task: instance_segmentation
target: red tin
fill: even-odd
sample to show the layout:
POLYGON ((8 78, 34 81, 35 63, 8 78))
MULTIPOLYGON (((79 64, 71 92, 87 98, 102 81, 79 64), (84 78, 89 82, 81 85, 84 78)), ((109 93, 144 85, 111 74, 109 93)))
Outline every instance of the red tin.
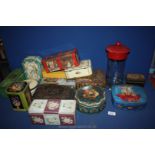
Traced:
POLYGON ((77 52, 77 50, 75 47, 73 50, 69 50, 64 52, 60 52, 49 57, 45 57, 47 58, 42 59, 42 63, 46 71, 47 72, 51 72, 55 71, 62 70, 72 67, 75 67, 79 65, 79 60, 77 52))
POLYGON ((113 45, 109 45, 106 49, 108 58, 114 60, 123 60, 127 59, 130 49, 124 45, 119 42, 115 42, 117 43, 113 45))

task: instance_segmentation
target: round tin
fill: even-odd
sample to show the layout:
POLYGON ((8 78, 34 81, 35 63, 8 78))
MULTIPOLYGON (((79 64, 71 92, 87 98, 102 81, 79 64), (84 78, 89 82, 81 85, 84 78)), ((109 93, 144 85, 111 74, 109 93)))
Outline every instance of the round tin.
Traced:
POLYGON ((86 86, 79 88, 76 92, 76 93, 75 97, 77 101, 77 109, 82 112, 89 113, 95 113, 103 110, 105 106, 105 89, 100 87, 94 86, 88 85, 90 86, 86 86))

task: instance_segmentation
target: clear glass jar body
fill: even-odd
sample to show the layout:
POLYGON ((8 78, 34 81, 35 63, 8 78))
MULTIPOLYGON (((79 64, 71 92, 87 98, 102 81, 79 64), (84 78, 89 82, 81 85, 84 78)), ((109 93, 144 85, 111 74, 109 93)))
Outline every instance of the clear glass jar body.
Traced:
POLYGON ((116 60, 108 59, 107 65, 107 69, 106 76, 108 86, 114 85, 117 84, 123 84, 124 82, 124 74, 125 64, 125 60, 116 60))

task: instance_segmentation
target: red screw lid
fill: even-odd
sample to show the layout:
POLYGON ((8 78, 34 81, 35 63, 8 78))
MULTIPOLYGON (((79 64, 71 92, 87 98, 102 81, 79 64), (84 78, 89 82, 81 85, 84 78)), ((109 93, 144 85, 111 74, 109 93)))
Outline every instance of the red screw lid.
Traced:
POLYGON ((106 49, 107 55, 109 59, 116 60, 123 60, 127 59, 130 49, 124 45, 119 42, 115 42, 117 43, 113 45, 109 45, 106 49))

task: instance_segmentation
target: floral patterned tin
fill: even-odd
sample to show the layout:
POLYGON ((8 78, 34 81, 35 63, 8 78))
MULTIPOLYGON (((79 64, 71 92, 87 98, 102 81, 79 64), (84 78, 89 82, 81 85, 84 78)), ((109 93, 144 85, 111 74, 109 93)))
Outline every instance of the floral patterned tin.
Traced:
POLYGON ((31 95, 28 84, 25 82, 13 82, 11 85, 10 84, 6 90, 6 93, 10 99, 13 109, 17 111, 27 111, 28 108, 31 102, 31 95))
POLYGON ((141 86, 129 85, 114 85, 112 88, 112 93, 113 103, 116 107, 121 108, 132 109, 142 107, 145 105, 146 105, 147 99, 146 92, 145 94, 144 88, 140 87, 141 86))
POLYGON ((22 63, 23 68, 25 72, 26 79, 29 79, 39 81, 42 79, 42 63, 41 65, 42 58, 38 56, 29 56, 25 58, 22 63))
POLYGON ((77 52, 77 50, 75 47, 73 50, 63 51, 65 52, 60 52, 56 54, 53 54, 52 56, 44 58, 43 60, 42 58, 42 63, 47 73, 50 72, 61 70, 63 70, 69 68, 74 67, 79 65, 79 60, 77 52))
POLYGON ((75 99, 76 97, 77 103, 77 107, 79 111, 89 113, 93 113, 98 112, 103 110, 105 106, 105 90, 103 88, 95 86, 86 86, 79 88, 76 92, 75 99))
POLYGON ((66 77, 67 79, 78 78, 92 75, 92 69, 91 60, 83 60, 81 61, 79 66, 70 68, 65 70, 66 77))
POLYGON ((33 100, 33 101, 29 108, 29 111, 28 111, 33 124, 46 125, 74 125, 75 123, 75 119, 76 105, 76 101, 74 100, 62 100, 54 99, 51 99, 47 100, 33 100))

